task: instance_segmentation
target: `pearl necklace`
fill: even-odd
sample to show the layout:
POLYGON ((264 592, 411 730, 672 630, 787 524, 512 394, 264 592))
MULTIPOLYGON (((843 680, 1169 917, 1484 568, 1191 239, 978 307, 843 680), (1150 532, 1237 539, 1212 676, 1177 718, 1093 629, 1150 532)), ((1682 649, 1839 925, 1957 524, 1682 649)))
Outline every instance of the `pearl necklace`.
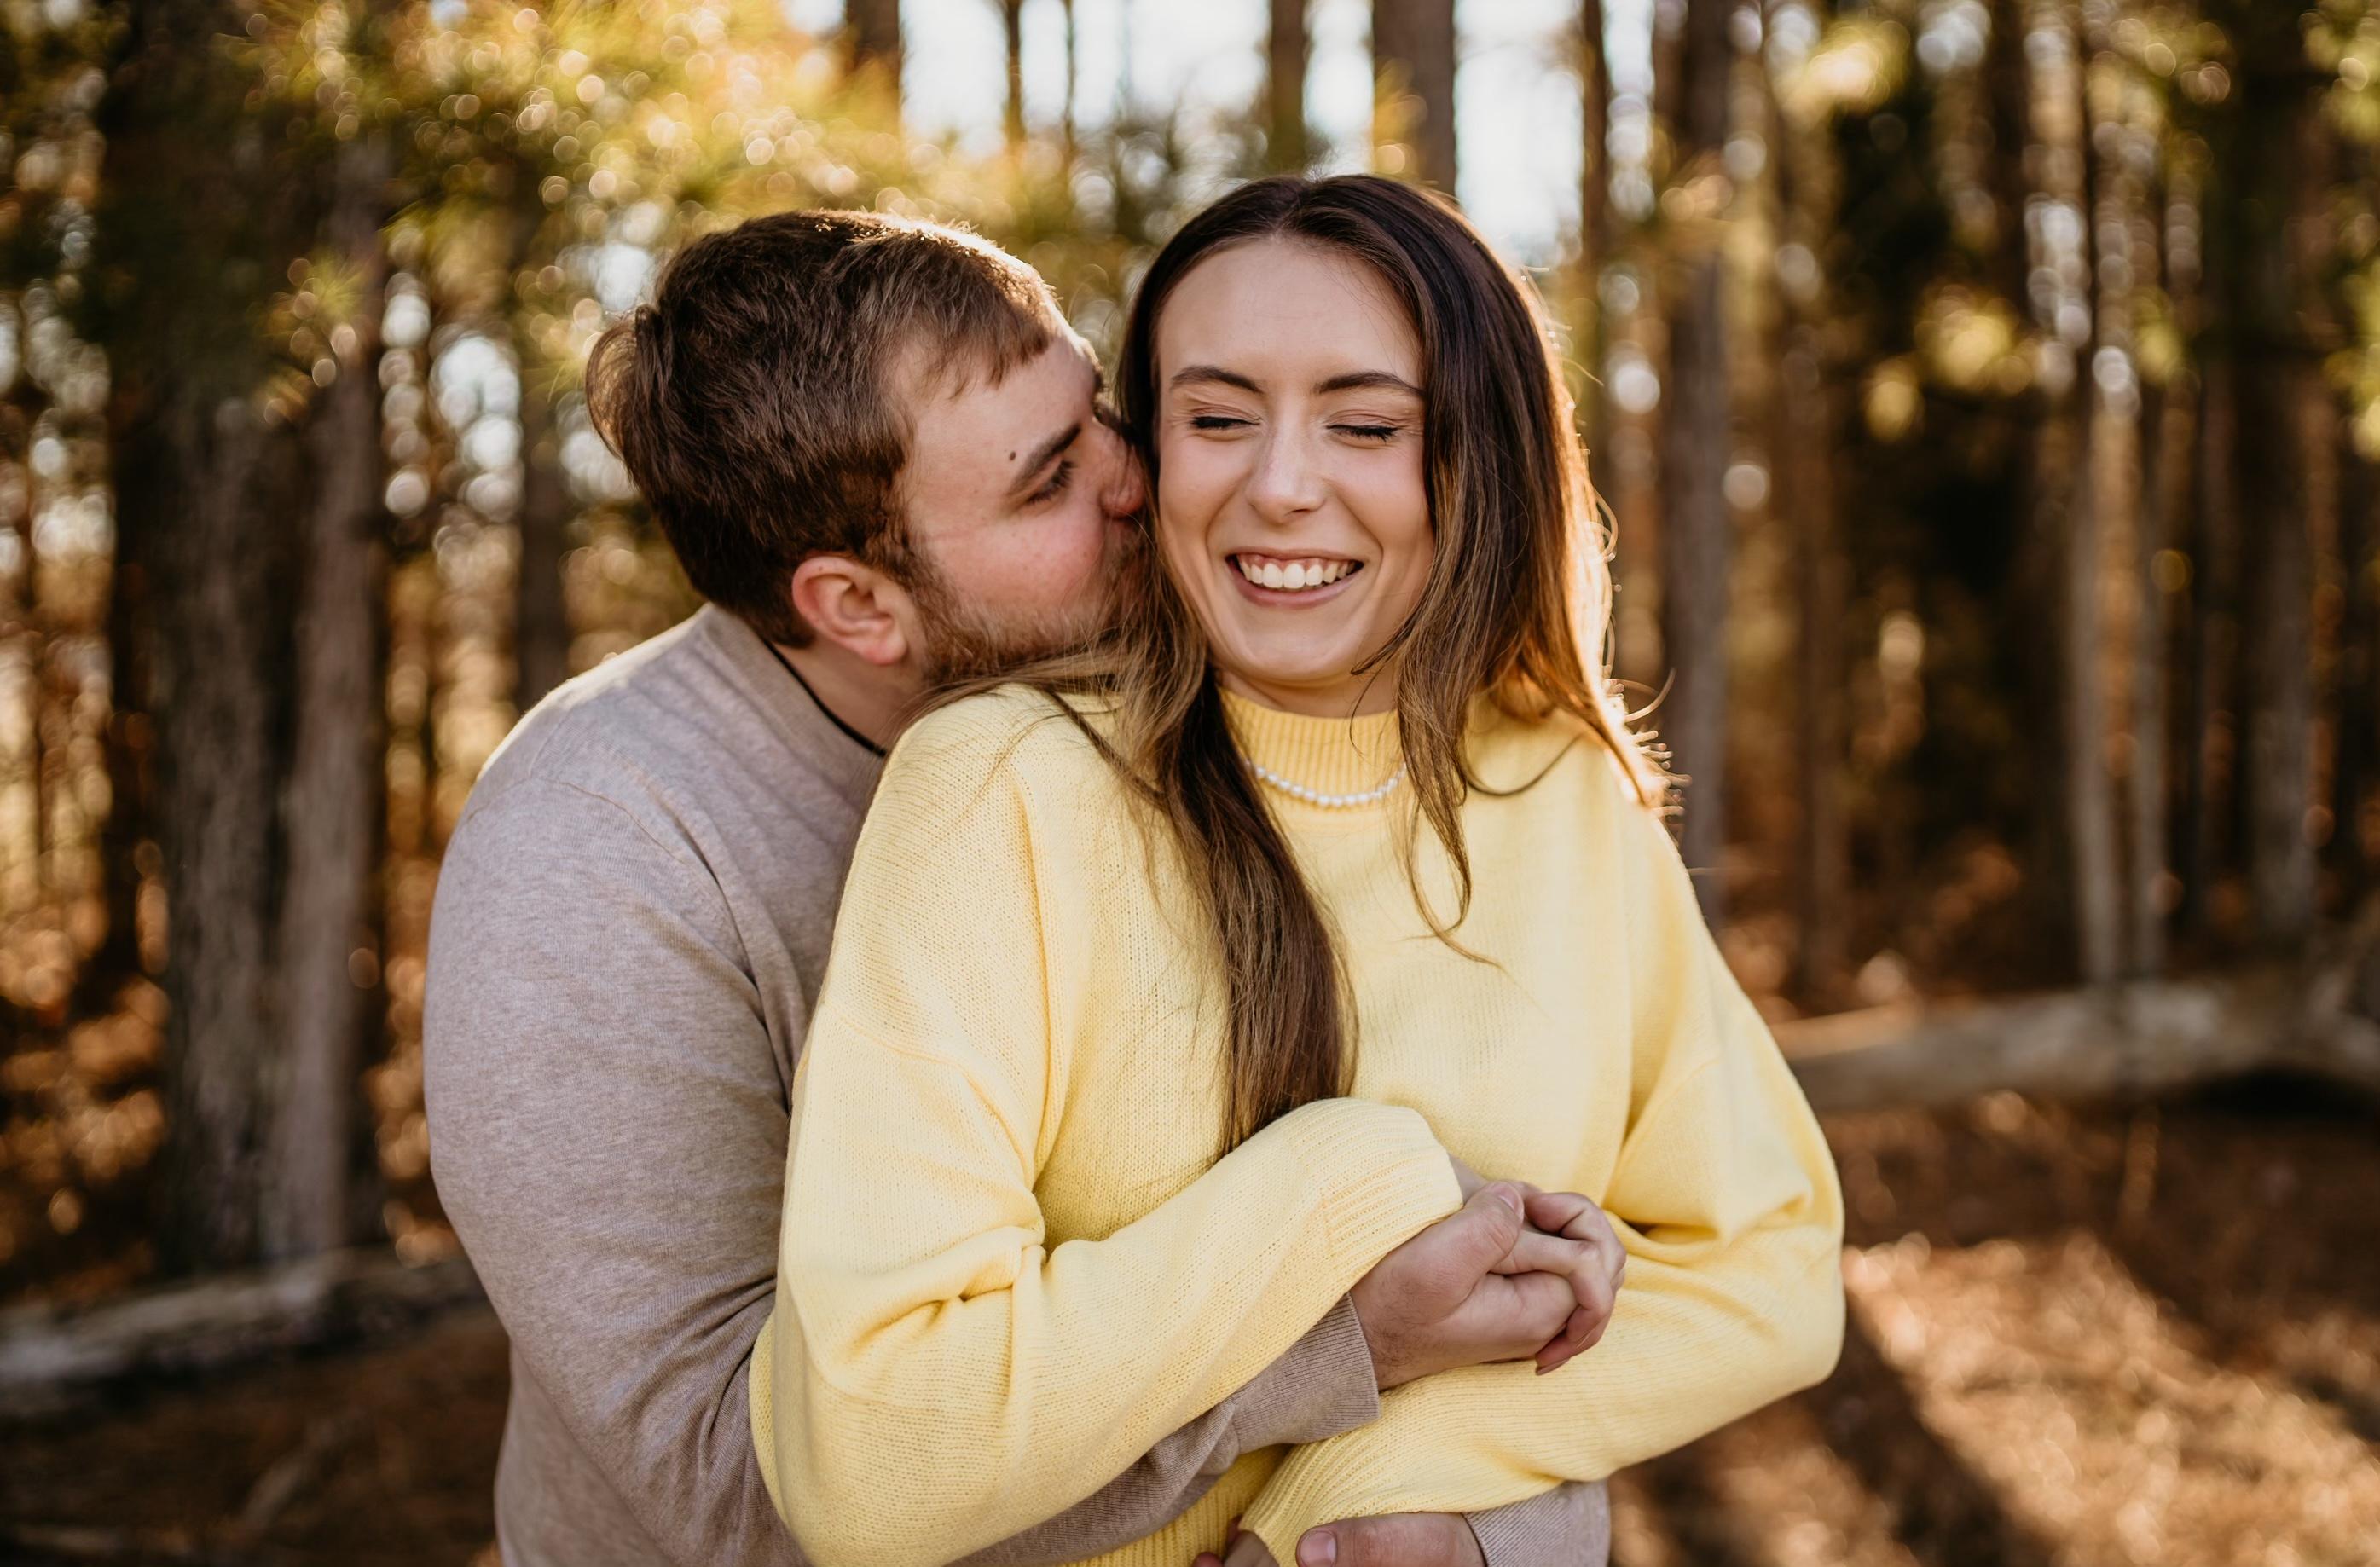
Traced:
POLYGON ((1298 784, 1251 759, 1247 764, 1260 781, 1279 791, 1311 805, 1329 809, 1348 809, 1373 804, 1385 798, 1399 787, 1406 775, 1407 766, 1402 763, 1388 780, 1369 790, 1343 795, 1326 794, 1298 784))

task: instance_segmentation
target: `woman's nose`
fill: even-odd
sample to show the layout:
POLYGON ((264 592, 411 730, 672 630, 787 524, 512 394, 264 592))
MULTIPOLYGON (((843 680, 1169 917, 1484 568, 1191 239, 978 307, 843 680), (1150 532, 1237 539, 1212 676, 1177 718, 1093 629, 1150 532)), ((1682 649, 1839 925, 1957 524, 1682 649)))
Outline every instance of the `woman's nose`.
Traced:
POLYGON ((1266 436, 1247 481, 1246 495, 1250 504, 1268 522, 1286 522, 1321 504, 1321 478, 1303 443, 1293 431, 1278 431, 1266 436))

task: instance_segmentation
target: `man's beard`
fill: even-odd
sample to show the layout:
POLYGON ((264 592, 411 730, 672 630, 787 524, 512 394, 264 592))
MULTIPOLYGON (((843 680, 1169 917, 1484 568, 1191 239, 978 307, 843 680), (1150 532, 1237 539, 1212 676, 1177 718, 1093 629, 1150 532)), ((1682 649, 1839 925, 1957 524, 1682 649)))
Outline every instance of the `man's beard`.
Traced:
POLYGON ((1058 612, 1007 619, 991 615, 965 599, 931 559, 916 560, 907 587, 920 614, 925 642, 926 685, 934 688, 1003 676, 1034 662, 1084 650, 1099 641, 1111 627, 1116 606, 1129 577, 1145 568, 1146 545, 1142 529, 1112 530, 1095 591, 1088 601, 1058 612))

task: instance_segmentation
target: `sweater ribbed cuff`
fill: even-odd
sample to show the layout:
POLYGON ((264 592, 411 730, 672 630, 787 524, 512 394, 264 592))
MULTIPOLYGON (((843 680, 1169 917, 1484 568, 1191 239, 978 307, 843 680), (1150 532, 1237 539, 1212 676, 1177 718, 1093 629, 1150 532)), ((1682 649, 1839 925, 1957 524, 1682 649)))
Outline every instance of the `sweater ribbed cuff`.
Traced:
POLYGON ((1379 1404, 1375 1365, 1351 1299, 1342 1296, 1316 1326, 1232 1399, 1234 1447, 1242 1453, 1267 1447, 1318 1442, 1367 1424, 1378 1415, 1379 1404))
POLYGON ((1342 1098, 1306 1104, 1274 1124, 1292 1143, 1315 1189, 1322 1195, 1333 1276, 1352 1285, 1387 1254, 1427 1226, 1459 1210, 1463 1201, 1451 1161, 1419 1113, 1406 1108, 1342 1098))
POLYGON ((1541 1496, 1468 1516, 1468 1520, 1487 1567, 1608 1567, 1610 1539, 1610 1522, 1607 1488, 1599 1483, 1567 1485, 1541 1496))

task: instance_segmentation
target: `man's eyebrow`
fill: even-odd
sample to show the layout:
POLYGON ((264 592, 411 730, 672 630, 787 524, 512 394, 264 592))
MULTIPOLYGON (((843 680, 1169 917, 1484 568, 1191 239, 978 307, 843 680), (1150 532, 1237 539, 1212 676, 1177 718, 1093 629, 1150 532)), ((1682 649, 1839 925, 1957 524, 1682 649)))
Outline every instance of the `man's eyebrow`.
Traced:
POLYGON ((1379 389, 1402 392, 1418 398, 1422 396, 1421 389, 1397 375, 1385 371, 1373 370, 1345 373, 1329 378, 1317 384, 1314 391, 1322 395, 1354 389, 1379 389))
POLYGON ((1078 439, 1083 430, 1083 423, 1078 420, 1044 442, 1033 451, 1016 471, 1012 492, 1023 492, 1029 487, 1034 478, 1078 439))
POLYGON ((1245 375, 1212 365, 1191 365, 1174 373, 1169 380, 1169 387, 1178 387, 1191 383, 1208 382, 1218 383, 1254 393, 1260 393, 1262 389, 1255 381, 1245 375))

